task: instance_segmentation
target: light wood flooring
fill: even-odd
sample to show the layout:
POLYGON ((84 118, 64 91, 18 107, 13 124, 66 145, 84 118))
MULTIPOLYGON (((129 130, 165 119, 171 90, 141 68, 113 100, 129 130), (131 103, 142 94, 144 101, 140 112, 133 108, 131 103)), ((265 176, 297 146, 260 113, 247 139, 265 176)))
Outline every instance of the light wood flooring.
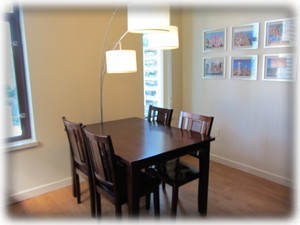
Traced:
MULTIPOLYGON (((208 203, 208 211, 206 219, 212 218, 257 218, 288 219, 293 216, 294 196, 292 189, 234 169, 215 162, 211 162, 210 169, 208 203)), ((66 218, 77 218, 90 219, 89 196, 87 185, 84 181, 81 185, 83 194, 82 197, 83 202, 77 205, 75 197, 73 199, 71 186, 20 202, 7 206, 7 213, 10 219, 39 218, 66 218)), ((198 214, 197 207, 197 180, 179 188, 179 201, 177 213, 177 218, 205 219, 198 214)), ((160 191, 161 215, 162 218, 170 218, 171 188, 167 185, 166 191, 160 191)), ((111 219, 114 215, 114 206, 103 197, 102 200, 102 217, 111 219)), ((152 204, 149 211, 145 210, 145 202, 142 198, 140 201, 140 213, 142 218, 153 218, 154 213, 152 204)), ((125 204, 122 208, 124 218, 127 218, 127 207, 125 204)), ((151 204, 153 202, 151 197, 151 204)))

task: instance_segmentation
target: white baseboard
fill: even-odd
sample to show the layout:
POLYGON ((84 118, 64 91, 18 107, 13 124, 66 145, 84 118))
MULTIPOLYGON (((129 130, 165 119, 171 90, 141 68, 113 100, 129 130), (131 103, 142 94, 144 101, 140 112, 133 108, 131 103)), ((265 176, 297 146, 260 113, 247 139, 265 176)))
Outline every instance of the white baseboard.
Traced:
MULTIPOLYGON (((286 186, 293 187, 295 182, 290 179, 259 169, 245 164, 228 159, 217 155, 211 154, 211 160, 225 165, 234 168, 251 174, 286 186)), ((58 189, 63 188, 72 184, 71 177, 62 180, 39 186, 8 196, 7 204, 10 204, 28 199, 39 195, 53 191, 58 189)))
POLYGON ((47 184, 35 187, 9 196, 8 195, 7 204, 10 204, 28 199, 42 194, 57 190, 58 189, 63 188, 72 184, 72 180, 71 178, 68 178, 61 180, 47 184))
POLYGON ((276 174, 271 173, 267 171, 257 168, 238 162, 216 155, 212 154, 210 156, 212 161, 214 161, 225 165, 251 174, 265 179, 269 180, 273 182, 287 186, 292 187, 294 186, 294 181, 285 177, 280 176, 276 174))

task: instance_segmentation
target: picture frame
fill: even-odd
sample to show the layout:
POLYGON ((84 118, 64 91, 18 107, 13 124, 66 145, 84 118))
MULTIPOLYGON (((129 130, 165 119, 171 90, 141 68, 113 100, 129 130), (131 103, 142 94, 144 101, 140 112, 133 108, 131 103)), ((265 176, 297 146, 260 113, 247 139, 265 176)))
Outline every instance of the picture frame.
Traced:
POLYGON ((263 75, 262 79, 264 80, 273 81, 289 81, 291 82, 296 81, 296 55, 294 54, 267 54, 263 56, 263 75))
POLYGON ((231 38, 231 49, 233 50, 252 49, 258 49, 259 41, 259 23, 253 23, 251 24, 250 24, 239 26, 232 27, 231 38))
POLYGON ((265 35, 264 40, 265 38, 264 44, 265 42, 264 46, 265 48, 284 47, 290 47, 295 46, 296 42, 296 24, 294 19, 290 18, 288 19, 275 20, 267 21, 265 23, 265 35))
POLYGON ((226 58, 224 57, 204 57, 203 60, 203 78, 206 79, 225 79, 225 68, 226 58))
POLYGON ((226 49, 226 30, 224 27, 223 29, 209 30, 207 30, 203 31, 203 50, 204 52, 221 51, 225 51, 226 49))
POLYGON ((247 56, 237 56, 231 57, 231 70, 230 77, 231 79, 248 80, 257 80, 258 62, 258 56, 256 55, 249 55, 247 56))

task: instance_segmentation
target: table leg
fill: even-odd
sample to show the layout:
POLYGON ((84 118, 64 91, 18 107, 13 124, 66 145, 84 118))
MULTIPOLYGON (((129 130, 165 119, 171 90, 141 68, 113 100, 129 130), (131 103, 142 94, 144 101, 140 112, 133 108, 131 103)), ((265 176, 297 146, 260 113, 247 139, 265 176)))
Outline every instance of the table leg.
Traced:
POLYGON ((128 166, 127 169, 127 189, 128 197, 127 195, 128 201, 128 215, 131 217, 138 216, 139 214, 139 198, 138 191, 139 177, 138 179, 139 174, 139 170, 136 169, 131 166, 128 166))
POLYGON ((200 173, 198 189, 198 209, 199 213, 203 216, 206 216, 207 212, 208 191, 209 172, 210 156, 210 143, 206 143, 208 144, 201 150, 200 149, 199 158, 199 163, 200 173))

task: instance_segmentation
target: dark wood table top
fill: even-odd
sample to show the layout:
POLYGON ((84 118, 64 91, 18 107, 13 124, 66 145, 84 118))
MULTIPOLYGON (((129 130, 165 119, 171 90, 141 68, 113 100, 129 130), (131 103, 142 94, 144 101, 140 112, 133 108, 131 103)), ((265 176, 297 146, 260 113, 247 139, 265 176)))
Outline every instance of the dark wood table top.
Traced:
POLYGON ((84 128, 93 133, 100 135, 111 135, 115 153, 125 164, 133 166, 147 166, 157 162, 175 158, 189 153, 195 150, 202 145, 208 143, 216 139, 209 136, 199 134, 199 133, 161 125, 160 124, 152 123, 140 118, 128 118, 130 119, 125 119, 108 122, 95 124, 86 125, 84 128))

